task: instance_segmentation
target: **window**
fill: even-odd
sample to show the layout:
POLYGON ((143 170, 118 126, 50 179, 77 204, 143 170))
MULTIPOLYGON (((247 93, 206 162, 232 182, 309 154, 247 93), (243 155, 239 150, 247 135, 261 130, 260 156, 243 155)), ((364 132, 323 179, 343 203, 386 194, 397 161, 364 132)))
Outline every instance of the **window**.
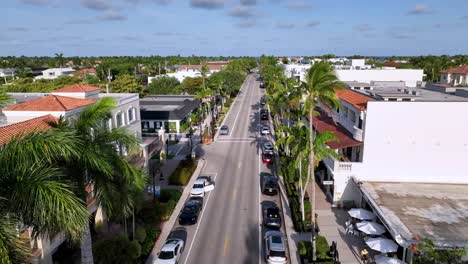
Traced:
POLYGON ((122 112, 119 112, 116 116, 116 127, 118 128, 123 126, 124 124, 124 116, 122 112))
POLYGON ((354 111, 350 110, 349 109, 349 113, 348 113, 350 121, 353 123, 356 121, 356 115, 354 111))
POLYGON ((348 115, 348 108, 344 107, 343 108, 343 113, 344 117, 346 117, 347 119, 348 115))
POLYGON ((128 111, 128 115, 129 123, 130 123, 135 120, 135 110, 132 106, 128 111))
POLYGON ((142 123, 142 129, 146 130, 149 129, 149 122, 145 121, 143 122, 142 123))
POLYGON ((388 98, 388 101, 397 101, 397 98, 388 98))

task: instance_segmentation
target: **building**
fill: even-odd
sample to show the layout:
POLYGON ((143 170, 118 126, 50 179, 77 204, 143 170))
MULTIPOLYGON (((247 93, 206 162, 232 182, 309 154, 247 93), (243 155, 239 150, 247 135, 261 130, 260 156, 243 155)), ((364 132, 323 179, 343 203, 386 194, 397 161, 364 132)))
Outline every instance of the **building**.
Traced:
MULTIPOLYGON (((199 64, 197 65, 178 65, 176 71, 172 73, 167 73, 163 75, 148 77, 148 83, 151 83, 152 80, 163 76, 176 78, 179 82, 183 82, 184 78, 192 78, 201 77, 201 69, 203 65, 199 64)), ((212 61, 205 64, 209 71, 207 75, 209 76, 214 73, 221 71, 222 68, 230 63, 227 61, 212 61)))
POLYGON ((307 71, 311 68, 312 64, 310 64, 309 64, 289 63, 291 64, 280 64, 280 65, 283 69, 284 75, 289 78, 294 78, 296 79, 304 82, 307 71))
POLYGON ((342 63, 341 63, 334 65, 335 70, 336 69, 351 70, 359 70, 370 69, 373 67, 370 65, 366 65, 366 60, 364 59, 352 59, 350 60, 346 60, 342 63))
POLYGON ((141 126, 143 133, 148 134, 157 133, 158 130, 163 130, 167 133, 177 134, 182 133, 181 127, 189 122, 191 114, 200 107, 201 102, 193 96, 177 95, 159 95, 157 96, 150 96, 140 99, 141 126))
MULTIPOLYGON (((112 93, 101 94, 99 87, 77 84, 66 86, 48 93, 10 93, 17 102, 2 109, 7 121, 0 129, 0 144, 4 144, 21 133, 46 130, 50 128, 49 122, 57 120, 61 117, 72 123, 82 110, 104 97, 111 97, 115 99, 117 107, 112 110, 112 115, 107 124, 108 129, 123 128, 142 141, 140 150, 130 153, 124 152, 130 162, 146 170, 150 156, 163 146, 159 137, 142 138, 138 94, 112 93)), ((67 238, 61 232, 50 237, 40 237, 31 241, 34 263, 53 263, 52 256, 57 249, 67 238)), ((94 221, 103 221, 105 215, 95 202, 92 184, 88 184, 84 187, 88 193, 87 199, 88 210, 94 217, 94 221)))
POLYGON ((338 69, 335 71, 339 80, 345 82, 361 82, 365 83, 378 82, 404 82, 406 87, 414 87, 422 85, 424 75, 423 70, 415 69, 350 69, 338 69))
POLYGON ((441 71, 440 83, 444 84, 448 84, 452 86, 468 86, 468 65, 463 65, 465 66, 456 67, 441 71))
POLYGON ((87 69, 82 69, 75 72, 74 73, 73 75, 79 78, 83 78, 87 76, 88 75, 92 75, 96 76, 96 69, 94 68, 85 68, 87 69))
POLYGON ((50 68, 42 71, 42 75, 39 75, 33 78, 36 80, 43 79, 45 79, 49 80, 58 78, 62 76, 73 76, 75 70, 71 68, 50 68))
POLYGON ((0 76, 1 78, 8 77, 13 77, 15 76, 15 72, 16 70, 12 68, 0 68, 0 76))

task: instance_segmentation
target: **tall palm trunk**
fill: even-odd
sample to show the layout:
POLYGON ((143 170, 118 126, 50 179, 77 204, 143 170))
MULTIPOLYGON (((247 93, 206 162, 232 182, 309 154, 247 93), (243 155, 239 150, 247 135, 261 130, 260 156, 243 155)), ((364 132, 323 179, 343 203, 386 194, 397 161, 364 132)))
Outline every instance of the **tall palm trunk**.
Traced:
POLYGON ((305 217, 304 200, 304 192, 302 176, 302 157, 301 160, 299 162, 299 178, 300 190, 301 200, 300 202, 302 221, 305 221, 305 217))
POLYGON ((316 258, 316 254, 315 250, 316 246, 316 237, 315 230, 316 232, 315 213, 315 185, 314 162, 314 155, 313 142, 314 136, 313 127, 312 122, 313 124, 313 114, 314 108, 312 105, 309 110, 309 142, 310 146, 309 157, 309 164, 308 168, 310 177, 311 177, 310 184, 312 184, 312 192, 311 213, 312 235, 312 240, 313 254, 312 258, 315 262, 316 258))
POLYGON ((94 262, 93 257, 92 246, 92 242, 89 224, 85 228, 83 237, 81 243, 81 263, 84 264, 93 264, 94 262))

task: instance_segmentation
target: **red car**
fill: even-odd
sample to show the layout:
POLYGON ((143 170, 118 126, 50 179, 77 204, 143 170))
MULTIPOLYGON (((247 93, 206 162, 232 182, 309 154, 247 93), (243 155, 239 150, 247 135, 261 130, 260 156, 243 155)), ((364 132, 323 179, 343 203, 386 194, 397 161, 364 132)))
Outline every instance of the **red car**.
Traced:
POLYGON ((264 164, 272 164, 273 162, 273 158, 274 158, 272 153, 263 153, 262 155, 262 159, 264 164))

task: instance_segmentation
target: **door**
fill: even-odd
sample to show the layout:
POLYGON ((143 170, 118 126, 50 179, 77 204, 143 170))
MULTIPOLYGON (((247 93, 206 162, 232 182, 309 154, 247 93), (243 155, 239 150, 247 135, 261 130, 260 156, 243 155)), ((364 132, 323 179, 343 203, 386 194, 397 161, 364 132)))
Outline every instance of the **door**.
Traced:
POLYGON ((214 190, 214 184, 211 182, 207 182, 204 184, 206 184, 204 188, 204 192, 209 192, 213 190, 214 190))

